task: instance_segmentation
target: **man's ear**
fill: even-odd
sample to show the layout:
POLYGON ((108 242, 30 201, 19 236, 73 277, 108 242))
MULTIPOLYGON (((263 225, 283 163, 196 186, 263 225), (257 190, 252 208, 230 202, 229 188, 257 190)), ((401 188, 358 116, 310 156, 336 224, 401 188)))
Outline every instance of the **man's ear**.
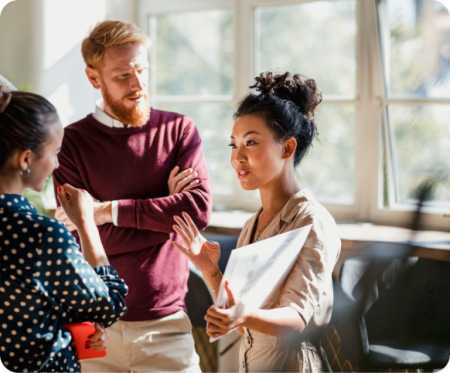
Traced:
POLYGON ((85 68, 85 71, 87 76, 92 85, 95 89, 100 89, 101 87, 101 81, 99 71, 89 66, 85 68))

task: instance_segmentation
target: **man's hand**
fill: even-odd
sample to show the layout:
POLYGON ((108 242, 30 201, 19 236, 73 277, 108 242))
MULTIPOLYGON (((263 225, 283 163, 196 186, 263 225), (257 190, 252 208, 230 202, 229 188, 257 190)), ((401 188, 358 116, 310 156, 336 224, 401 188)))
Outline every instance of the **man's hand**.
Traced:
POLYGON ((96 330, 94 334, 90 336, 89 335, 89 339, 86 343, 86 347, 87 349, 91 349, 99 351, 106 350, 109 343, 109 336, 106 330, 103 326, 103 325, 96 322, 94 322, 94 325, 96 330))
MULTIPOLYGON (((94 220, 97 227, 98 226, 108 223, 112 223, 112 211, 111 202, 100 202, 94 198, 93 199, 94 220)), ((66 227, 69 231, 75 231, 77 228, 73 223, 67 216, 63 208, 60 206, 56 209, 55 218, 63 222, 66 227)))
POLYGON ((194 178, 198 177, 198 173, 194 171, 190 168, 178 173, 180 168, 181 167, 177 166, 171 171, 168 181, 169 191, 169 195, 180 193, 183 191, 187 191, 194 187, 195 185, 199 184, 199 180, 194 178))

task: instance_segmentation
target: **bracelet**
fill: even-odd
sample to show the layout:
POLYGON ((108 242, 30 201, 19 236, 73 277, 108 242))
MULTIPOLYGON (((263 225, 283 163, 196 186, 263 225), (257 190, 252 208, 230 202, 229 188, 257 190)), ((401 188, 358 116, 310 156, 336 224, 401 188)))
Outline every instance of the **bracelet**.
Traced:
POLYGON ((217 291, 220 287, 220 285, 215 289, 209 289, 208 287, 209 290, 213 292, 217 291))

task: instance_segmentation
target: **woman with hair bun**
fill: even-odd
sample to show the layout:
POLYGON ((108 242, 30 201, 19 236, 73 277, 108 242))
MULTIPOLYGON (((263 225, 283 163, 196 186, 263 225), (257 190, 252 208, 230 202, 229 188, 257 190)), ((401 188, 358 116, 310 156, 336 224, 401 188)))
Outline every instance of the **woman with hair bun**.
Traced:
POLYGON ((67 215, 77 227, 83 250, 82 255, 74 238, 61 222, 39 214, 22 194, 26 188, 41 192, 49 176, 58 165, 58 157, 63 136, 63 129, 54 106, 44 98, 36 94, 16 91, 0 75, 0 316, 0 358, 7 369, 17 372, 46 371, 80 372, 81 368, 71 334, 63 328, 67 324, 89 321, 94 322, 96 330, 85 347, 96 350, 104 350, 109 342, 105 328, 119 319, 126 311, 125 297, 127 293, 127 287, 114 268, 110 267, 93 218, 93 202, 88 193, 67 184, 59 188, 58 196, 67 215))
MULTIPOLYGON (((322 100, 322 96, 314 80, 288 72, 279 76, 266 71, 257 78, 253 89, 240 103, 234 116, 235 120, 231 138, 231 163, 244 190, 260 190, 262 206, 255 215, 246 222, 239 238, 238 247, 259 241, 311 224, 312 228, 302 249, 287 279, 260 309, 251 309, 235 298, 231 288, 225 283, 228 299, 227 309, 222 309, 215 305, 211 306, 205 318, 208 322, 207 331, 211 337, 219 337, 234 329, 244 335, 240 349, 240 372, 280 371, 299 372, 318 372, 331 371, 320 342, 321 333, 330 319, 333 300, 332 271, 339 255, 341 244, 335 221, 326 209, 315 200, 310 190, 300 188, 295 176, 295 168, 307 153, 317 132, 314 116, 316 108, 322 100)), ((208 241, 201 235, 188 215, 183 213, 184 220, 176 216, 174 230, 181 235, 185 246, 173 243, 200 270, 215 299, 222 277, 218 265, 220 250, 219 244, 208 241)))

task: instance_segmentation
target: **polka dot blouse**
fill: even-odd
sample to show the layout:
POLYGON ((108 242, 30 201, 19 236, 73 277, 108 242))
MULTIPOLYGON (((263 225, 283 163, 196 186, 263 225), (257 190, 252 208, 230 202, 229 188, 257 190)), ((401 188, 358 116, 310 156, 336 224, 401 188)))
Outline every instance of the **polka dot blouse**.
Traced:
POLYGON ((67 324, 88 321, 97 321, 105 326, 109 326, 119 319, 127 310, 124 298, 127 293, 127 286, 111 266, 100 266, 93 269, 84 259, 74 238, 61 222, 39 214, 31 204, 22 196, 13 194, 0 194, 0 355, 2 363, 11 371, 18 372, 45 371, 81 372, 81 367, 73 343, 71 334, 62 327, 67 324))

